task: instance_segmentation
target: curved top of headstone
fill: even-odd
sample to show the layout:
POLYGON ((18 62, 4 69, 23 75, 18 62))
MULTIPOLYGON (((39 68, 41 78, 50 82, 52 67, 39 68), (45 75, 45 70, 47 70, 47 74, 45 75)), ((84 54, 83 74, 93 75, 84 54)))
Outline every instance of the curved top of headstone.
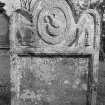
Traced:
POLYGON ((3 8, 5 5, 6 4, 0 1, 0 13, 6 12, 5 11, 5 9, 3 8))
POLYGON ((76 2, 73 0, 36 0, 34 4, 33 3, 32 14, 32 23, 25 21, 23 13, 19 14, 16 12, 14 13, 13 18, 13 24, 12 22, 13 27, 16 26, 14 30, 17 30, 10 35, 15 35, 16 39, 12 39, 14 43, 17 47, 21 49, 24 46, 25 51, 34 51, 39 53, 42 52, 46 53, 47 52, 51 53, 54 52, 61 52, 59 53, 66 52, 71 52, 75 51, 76 53, 77 51, 80 52, 82 48, 83 49, 82 52, 85 48, 90 54, 90 47, 93 51, 96 48, 98 48, 99 43, 98 42, 100 31, 99 29, 100 25, 100 18, 98 12, 94 9, 90 9, 89 6, 90 0, 75 0, 79 2, 74 3, 76 2), (76 10, 78 11, 78 15, 75 15, 76 10), (79 12, 79 10, 78 7, 82 8, 79 12), (84 7, 86 4, 87 8, 84 7), (78 4, 78 3, 80 3, 79 7, 78 4), (27 25, 25 24, 30 23, 27 25), (18 17, 18 18, 15 17, 19 16, 18 17), (93 47, 96 46, 98 46, 97 47, 93 47), (28 47, 30 46, 31 48, 28 47))

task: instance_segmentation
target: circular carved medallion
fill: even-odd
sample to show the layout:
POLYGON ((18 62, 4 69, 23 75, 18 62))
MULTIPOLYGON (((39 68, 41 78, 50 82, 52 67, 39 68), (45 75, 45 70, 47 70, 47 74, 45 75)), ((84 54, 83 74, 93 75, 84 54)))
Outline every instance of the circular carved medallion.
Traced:
POLYGON ((72 15, 72 12, 68 3, 64 0, 38 0, 35 4, 33 13, 34 17, 33 19, 37 33, 43 41, 49 44, 55 45, 57 44, 64 43, 68 43, 69 40, 69 44, 72 43, 75 38, 75 35, 71 33, 71 29, 72 29, 75 23, 72 15))

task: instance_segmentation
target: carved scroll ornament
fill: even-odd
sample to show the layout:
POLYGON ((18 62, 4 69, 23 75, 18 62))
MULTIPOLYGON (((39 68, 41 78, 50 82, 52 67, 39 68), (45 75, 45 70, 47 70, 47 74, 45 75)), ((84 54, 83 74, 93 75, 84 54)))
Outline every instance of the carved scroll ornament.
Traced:
MULTIPOLYGON (((95 23, 99 22, 97 17, 99 16, 97 12, 91 9, 85 10, 78 16, 75 15, 75 9, 72 9, 76 6, 73 7, 73 3, 69 3, 65 1, 67 0, 53 0, 45 1, 47 0, 41 1, 43 0, 39 0, 35 3, 33 13, 33 21, 36 29, 38 33, 37 33, 43 41, 49 44, 57 45, 58 44, 62 44, 63 42, 63 45, 69 46, 76 42, 77 40, 82 39, 83 39, 80 43, 82 42, 82 44, 87 43, 85 42, 86 40, 86 34, 88 34, 88 38, 87 40, 90 40, 90 46, 93 46, 93 39, 96 33, 94 32, 98 29, 97 28, 95 23)), ((88 6, 87 2, 86 2, 87 8, 88 6)), ((84 9, 86 9, 85 7, 84 9)))
POLYGON ((40 37, 41 35, 42 40, 43 40, 48 43, 53 44, 53 45, 61 43, 62 41, 66 41, 69 37, 69 42, 71 43, 74 39, 75 37, 72 33, 70 36, 70 32, 72 28, 71 24, 75 26, 74 21, 72 17, 72 13, 70 9, 68 4, 64 1, 58 1, 58 4, 56 0, 53 2, 52 0, 49 2, 41 3, 42 6, 40 7, 43 9, 39 9, 37 6, 37 11, 39 16, 38 16, 37 21, 37 25, 36 22, 36 17, 35 15, 38 15, 36 14, 34 15, 35 17, 34 18, 34 22, 37 26, 40 37))

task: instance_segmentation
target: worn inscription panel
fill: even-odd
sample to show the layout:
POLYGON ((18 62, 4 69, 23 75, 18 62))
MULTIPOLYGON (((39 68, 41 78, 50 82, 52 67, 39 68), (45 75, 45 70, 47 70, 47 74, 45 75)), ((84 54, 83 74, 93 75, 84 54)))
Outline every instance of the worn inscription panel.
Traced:
POLYGON ((31 58, 27 57, 21 57, 20 63, 18 69, 18 70, 20 73, 20 83, 19 97, 21 105, 87 105, 87 98, 88 84, 89 65, 89 60, 88 58, 84 58, 62 57, 42 57, 44 58, 36 57, 31 58))

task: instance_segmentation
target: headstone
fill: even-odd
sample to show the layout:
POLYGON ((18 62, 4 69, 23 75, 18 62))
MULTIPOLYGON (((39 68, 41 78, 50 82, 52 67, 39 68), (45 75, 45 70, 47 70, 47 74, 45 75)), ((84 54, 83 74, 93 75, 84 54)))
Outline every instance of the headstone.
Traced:
POLYGON ((3 8, 5 5, 5 4, 0 2, 0 48, 9 48, 9 18, 6 13, 5 9, 3 8))
POLYGON ((100 35, 100 18, 99 14, 96 9, 89 9, 90 2, 87 0, 82 1, 80 0, 36 0, 33 6, 31 11, 32 15, 32 22, 28 20, 27 16, 25 11, 20 13, 14 12, 11 21, 11 31, 10 35, 11 51, 11 94, 12 94, 11 99, 11 105, 96 105, 97 88, 98 78, 99 51, 100 35))
POLYGON ((3 7, 6 5, 4 3, 0 2, 0 105, 6 105, 6 104, 10 105, 11 98, 10 89, 10 64, 9 49, 9 18, 6 13, 6 11, 3 7))

